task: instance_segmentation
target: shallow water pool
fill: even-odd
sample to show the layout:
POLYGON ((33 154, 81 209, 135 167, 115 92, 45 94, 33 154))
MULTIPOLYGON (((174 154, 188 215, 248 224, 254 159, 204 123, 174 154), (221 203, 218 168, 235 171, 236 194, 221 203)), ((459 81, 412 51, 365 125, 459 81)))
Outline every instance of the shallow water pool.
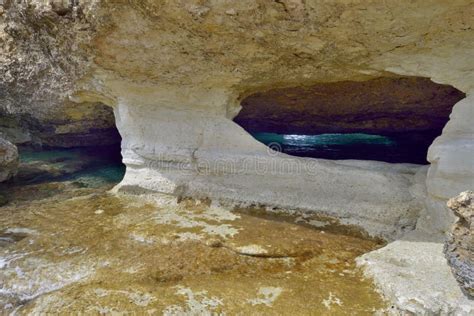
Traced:
POLYGON ((307 213, 265 209, 235 209, 205 200, 184 200, 179 203, 170 198, 160 197, 115 196, 106 192, 114 185, 111 177, 99 170, 113 167, 106 164, 102 166, 87 153, 73 151, 68 153, 60 152, 30 153, 22 158, 22 180, 1 188, 10 201, 0 209, 0 310, 5 313, 71 313, 100 314, 119 313, 169 315, 236 315, 335 315, 370 314, 386 306, 370 280, 365 279, 353 261, 357 256, 382 246, 379 241, 367 238, 353 228, 340 225, 335 219, 307 213), (78 164, 77 156, 82 162, 93 159, 94 163, 78 164), (37 168, 41 171, 41 182, 37 176, 37 168), (34 172, 34 176, 28 178, 28 172, 34 172))

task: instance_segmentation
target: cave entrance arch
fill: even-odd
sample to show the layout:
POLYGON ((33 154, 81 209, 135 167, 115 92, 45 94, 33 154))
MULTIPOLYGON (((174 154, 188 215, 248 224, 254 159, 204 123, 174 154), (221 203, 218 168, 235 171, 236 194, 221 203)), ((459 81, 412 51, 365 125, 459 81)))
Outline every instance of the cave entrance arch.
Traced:
POLYGON ((465 94, 451 86, 437 84, 426 78, 418 77, 384 77, 365 81, 345 81, 329 83, 321 83, 305 86, 274 89, 252 94, 241 101, 242 110, 233 120, 259 141, 274 149, 296 156, 340 160, 345 159, 374 160, 395 163, 408 163, 427 164, 426 155, 428 148, 436 137, 440 135, 455 103, 464 98, 465 94))
POLYGON ((32 113, 20 114, 0 113, 2 119, 0 123, 0 135, 18 147, 20 163, 15 179, 16 185, 24 185, 35 184, 52 181, 71 181, 80 186, 96 186, 104 183, 112 185, 118 184, 123 178, 125 173, 125 166, 122 161, 121 144, 122 139, 117 127, 113 108, 100 102, 91 103, 89 102, 77 103, 66 102, 57 106, 55 116, 44 117, 35 117, 32 113))

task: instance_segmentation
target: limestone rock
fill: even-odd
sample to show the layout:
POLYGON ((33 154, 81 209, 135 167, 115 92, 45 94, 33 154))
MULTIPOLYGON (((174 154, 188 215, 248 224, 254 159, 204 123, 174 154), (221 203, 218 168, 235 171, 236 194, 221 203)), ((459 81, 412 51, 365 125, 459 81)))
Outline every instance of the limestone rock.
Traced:
POLYGON ((17 149, 15 145, 4 139, 0 137, 0 182, 6 181, 15 175, 17 171, 18 164, 19 158, 17 149))
MULTIPOLYGON (((16 117, 22 115, 54 130, 50 135, 84 133, 94 135, 95 110, 84 123, 69 111, 81 110, 81 104, 103 104, 113 107, 117 126, 122 136, 122 150, 127 172, 121 187, 172 194, 301 208, 335 215, 350 223, 362 225, 374 233, 392 237, 413 228, 423 206, 423 198, 413 196, 410 191, 416 173, 413 166, 390 166, 370 163, 334 162, 270 155, 265 146, 260 144, 232 121, 240 109, 240 101, 249 95, 270 89, 313 85, 319 83, 368 80, 389 76, 422 76, 438 83, 451 85, 471 98, 474 90, 473 54, 474 50, 474 7, 471 0, 391 1, 379 2, 337 0, 333 1, 298 0, 260 1, 251 0, 229 1, 182 0, 178 1, 75 1, 59 7, 56 1, 26 0, 6 2, 3 16, 0 73, 0 109, 16 117)), ((454 109, 450 123, 430 151, 431 166, 427 182, 429 199, 427 205, 425 227, 446 230, 448 211, 433 205, 444 205, 448 190, 472 183, 473 158, 472 103, 460 101, 454 109)))
POLYGON ((468 93, 467 97, 456 104, 453 109, 450 119, 444 128, 442 135, 435 139, 428 151, 428 160, 431 164, 426 181, 428 197, 427 202, 427 212, 423 212, 417 226, 421 229, 429 231, 437 230, 443 234, 449 229, 454 218, 452 213, 446 208, 446 202, 452 197, 457 195, 461 192, 474 189, 474 125, 472 121, 474 114, 474 93, 468 93))
POLYGON ((417 236, 409 240, 397 240, 380 249, 367 253, 356 259, 357 264, 363 267, 364 274, 373 279, 376 286, 391 305, 386 314, 391 315, 450 315, 469 316, 474 313, 474 302, 466 297, 460 289, 447 264, 442 252, 443 246, 442 242, 424 241, 427 236, 417 236))
POLYGON ((452 271, 462 289, 467 296, 474 298, 474 191, 466 191, 448 201, 448 207, 453 211, 457 218, 455 223, 452 227, 448 239, 445 244, 445 254, 452 271))
POLYGON ((74 88, 76 79, 82 75, 90 62, 88 56, 73 54, 90 39, 90 26, 84 16, 71 1, 55 1, 35 2, 24 1, 16 4, 5 2, 9 15, 0 16, 0 134, 16 144, 35 144, 66 147, 89 145, 106 145, 120 142, 120 137, 116 131, 112 109, 100 102, 86 102, 74 103, 69 99, 74 88))

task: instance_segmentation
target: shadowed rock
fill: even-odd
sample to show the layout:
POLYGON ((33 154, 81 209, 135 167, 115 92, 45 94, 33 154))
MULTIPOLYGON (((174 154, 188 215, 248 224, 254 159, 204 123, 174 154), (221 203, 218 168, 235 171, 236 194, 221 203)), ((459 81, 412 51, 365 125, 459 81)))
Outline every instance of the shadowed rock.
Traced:
POLYGON ((16 170, 18 165, 18 152, 16 146, 0 137, 0 182, 6 181, 16 174, 16 170))
POLYGON ((470 298, 474 298, 474 236, 473 232, 474 224, 474 191, 466 191, 456 197, 449 200, 447 205, 454 213, 458 217, 454 225, 453 225, 447 241, 445 244, 445 254, 449 264, 455 277, 465 294, 470 298))
POLYGON ((375 79, 359 82, 355 81, 344 81, 270 90, 253 94, 242 100, 242 109, 235 120, 239 125, 252 132, 271 132, 285 134, 353 133, 358 132, 388 135, 411 132, 419 134, 418 138, 429 137, 431 143, 434 137, 441 134, 441 130, 447 122, 453 106, 466 95, 451 86, 437 84, 426 78, 414 77, 382 77, 375 79))

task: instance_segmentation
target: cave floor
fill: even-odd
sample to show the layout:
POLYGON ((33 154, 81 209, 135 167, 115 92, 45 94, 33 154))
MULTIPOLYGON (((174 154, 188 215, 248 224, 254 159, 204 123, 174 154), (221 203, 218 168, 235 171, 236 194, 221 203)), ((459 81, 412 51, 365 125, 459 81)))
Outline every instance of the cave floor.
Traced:
POLYGON ((3 187, 2 192, 10 201, 0 209, 0 305, 3 312, 36 313, 119 313, 181 315, 186 314, 299 315, 370 314, 387 306, 374 288, 372 281, 364 278, 361 271, 356 267, 355 258, 380 247, 381 242, 364 237, 353 229, 339 225, 331 219, 286 212, 275 216, 257 209, 230 209, 207 201, 185 200, 178 203, 164 199, 112 195, 107 191, 114 185, 110 183, 88 186, 76 180, 52 181, 3 187))

